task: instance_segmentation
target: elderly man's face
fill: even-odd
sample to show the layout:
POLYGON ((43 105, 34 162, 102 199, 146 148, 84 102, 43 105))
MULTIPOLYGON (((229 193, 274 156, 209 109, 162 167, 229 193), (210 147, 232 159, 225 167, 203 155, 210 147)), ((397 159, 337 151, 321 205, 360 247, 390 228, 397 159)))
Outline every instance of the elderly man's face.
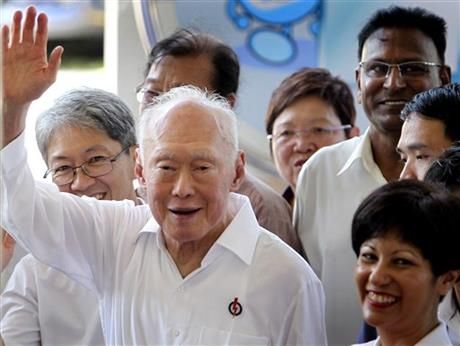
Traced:
POLYGON ((404 167, 401 173, 400 179, 412 179, 423 180, 425 174, 432 163, 435 160, 448 148, 453 144, 452 140, 445 135, 445 126, 442 121, 435 119, 421 116, 416 113, 411 113, 404 123, 402 129, 400 139, 397 146, 397 150, 400 155, 401 159, 404 163, 404 167))
POLYGON ((143 165, 137 165, 137 173, 147 192, 147 199, 154 217, 161 227, 167 244, 182 244, 192 242, 213 241, 220 235, 230 222, 232 216, 229 210, 229 192, 235 189, 244 171, 242 157, 232 158, 230 145, 223 140, 214 118, 209 113, 215 110, 189 102, 184 102, 173 107, 154 129, 150 129, 153 140, 145 142, 143 165))
MULTIPOLYGON (((449 82, 450 75, 448 68, 432 66, 428 67, 428 73, 416 77, 402 76, 397 68, 393 67, 387 77, 376 76, 373 69, 366 72, 366 68, 362 67, 357 69, 358 99, 374 128, 391 136, 399 136, 402 125, 400 113, 405 104, 417 93, 449 82)), ((361 60, 365 62, 384 62, 390 64, 395 64, 412 61, 421 61, 441 64, 433 41, 417 29, 383 28, 374 32, 366 41, 364 45, 361 60)))

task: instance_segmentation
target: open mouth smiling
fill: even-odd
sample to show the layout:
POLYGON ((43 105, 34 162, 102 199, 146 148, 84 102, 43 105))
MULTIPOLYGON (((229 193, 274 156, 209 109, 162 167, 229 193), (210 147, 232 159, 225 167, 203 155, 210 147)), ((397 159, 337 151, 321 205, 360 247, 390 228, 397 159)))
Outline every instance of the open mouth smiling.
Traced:
POLYGON ((202 208, 169 208, 168 210, 175 215, 180 216, 187 216, 192 215, 198 212, 202 208))
POLYGON ((374 306, 383 307, 391 306, 392 305, 399 301, 399 298, 393 295, 378 292, 374 291, 367 291, 367 293, 366 297, 370 304, 374 306))

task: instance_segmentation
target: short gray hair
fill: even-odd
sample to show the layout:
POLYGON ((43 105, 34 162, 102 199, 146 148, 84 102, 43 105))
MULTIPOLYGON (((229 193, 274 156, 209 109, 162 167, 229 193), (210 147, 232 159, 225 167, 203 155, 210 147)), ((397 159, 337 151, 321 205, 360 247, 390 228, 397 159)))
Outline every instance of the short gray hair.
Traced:
POLYGON ((225 98, 215 93, 209 93, 193 86, 180 86, 172 89, 156 98, 153 104, 149 105, 142 113, 137 128, 141 156, 142 162, 144 158, 144 152, 145 142, 150 139, 146 133, 154 125, 160 122, 172 108, 180 103, 187 102, 191 102, 212 109, 211 114, 214 118, 223 140, 229 145, 232 152, 232 158, 236 158, 238 150, 238 135, 236 115, 225 98))
POLYGON ((70 126, 97 130, 105 134, 112 139, 119 142, 123 148, 138 144, 136 142, 135 121, 132 113, 128 106, 123 102, 121 98, 109 92, 100 89, 90 88, 79 88, 67 92, 57 99, 52 107, 42 113, 37 119, 35 128, 37 144, 44 160, 48 162, 47 151, 49 142, 54 133, 63 126, 70 126))

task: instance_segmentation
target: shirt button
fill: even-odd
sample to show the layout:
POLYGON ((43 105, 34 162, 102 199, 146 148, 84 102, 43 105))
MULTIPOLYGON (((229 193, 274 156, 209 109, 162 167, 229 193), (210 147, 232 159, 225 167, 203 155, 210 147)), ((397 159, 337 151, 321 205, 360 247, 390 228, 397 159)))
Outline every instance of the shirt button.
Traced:
POLYGON ((178 337, 180 335, 180 331, 178 330, 174 330, 173 333, 175 337, 178 337))

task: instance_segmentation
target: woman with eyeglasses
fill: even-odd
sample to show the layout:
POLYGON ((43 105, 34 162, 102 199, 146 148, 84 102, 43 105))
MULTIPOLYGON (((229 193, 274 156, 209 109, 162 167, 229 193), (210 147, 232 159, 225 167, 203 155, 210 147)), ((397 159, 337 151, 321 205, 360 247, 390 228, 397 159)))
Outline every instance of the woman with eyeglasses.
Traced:
POLYGON ((411 345, 424 346, 452 346, 446 326, 438 317, 438 304, 452 289, 460 276, 460 258, 458 254, 460 214, 460 199, 439 186, 415 180, 403 180, 384 185, 373 192, 363 201, 356 211, 352 223, 352 247, 358 258, 355 269, 355 280, 365 322, 377 328, 378 339, 359 345, 376 346, 411 345))
POLYGON ((351 137, 359 135, 359 129, 354 126, 356 114, 352 92, 346 83, 337 77, 332 76, 328 70, 320 68, 303 68, 284 79, 279 86, 272 94, 265 120, 266 133, 269 140, 270 150, 278 173, 288 185, 282 196, 293 206, 294 200, 294 195, 298 176, 303 164, 319 149, 325 146, 337 143, 351 137))

